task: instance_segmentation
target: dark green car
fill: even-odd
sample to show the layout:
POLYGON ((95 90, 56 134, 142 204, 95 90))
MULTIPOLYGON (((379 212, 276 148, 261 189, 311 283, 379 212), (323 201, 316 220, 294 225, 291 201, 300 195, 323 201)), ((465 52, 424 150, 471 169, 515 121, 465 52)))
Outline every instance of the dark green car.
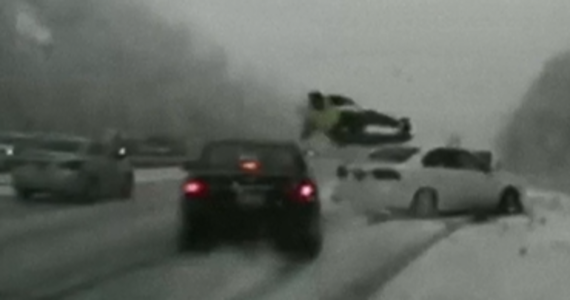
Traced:
POLYGON ((340 95, 324 95, 317 92, 313 92, 309 94, 307 106, 308 110, 305 116, 301 137, 302 141, 312 136, 316 132, 320 132, 324 134, 334 143, 339 146, 351 145, 378 146, 384 144, 401 143, 410 141, 412 138, 410 121, 406 118, 398 118, 369 109, 364 109, 356 104, 353 99, 340 95), (387 133, 383 132, 379 133, 374 133, 368 132, 369 128, 391 129, 393 132, 387 133))

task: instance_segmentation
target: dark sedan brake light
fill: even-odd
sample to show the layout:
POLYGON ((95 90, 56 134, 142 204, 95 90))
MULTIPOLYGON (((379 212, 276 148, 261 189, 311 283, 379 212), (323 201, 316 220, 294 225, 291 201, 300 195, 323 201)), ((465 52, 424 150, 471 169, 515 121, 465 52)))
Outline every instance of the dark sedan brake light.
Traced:
POLYGON ((309 180, 304 180, 294 186, 293 195, 293 199, 298 202, 311 202, 316 200, 317 192, 317 187, 315 183, 313 181, 309 180))
POLYGON ((186 196, 195 197, 200 197, 204 196, 207 192, 207 184, 201 180, 193 179, 186 182, 183 187, 183 191, 186 196))
POLYGON ((251 160, 247 159, 249 160, 242 160, 239 162, 239 166, 242 171, 250 173, 259 173, 261 169, 261 165, 259 161, 255 160, 251 160))

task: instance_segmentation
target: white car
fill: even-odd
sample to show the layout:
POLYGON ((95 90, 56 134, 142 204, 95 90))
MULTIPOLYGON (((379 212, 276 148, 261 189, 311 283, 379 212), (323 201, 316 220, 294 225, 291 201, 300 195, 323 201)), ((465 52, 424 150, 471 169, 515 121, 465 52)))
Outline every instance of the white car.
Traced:
POLYGON ((339 167, 336 175, 343 180, 337 190, 336 199, 347 199, 359 195, 358 206, 365 211, 381 212, 388 211, 407 211, 419 217, 436 216, 439 212, 478 211, 497 211, 501 213, 522 213, 524 209, 522 198, 524 191, 522 185, 514 178, 505 173, 493 169, 491 151, 475 151, 453 147, 434 147, 424 148, 411 145, 393 145, 382 147, 371 152, 367 157, 339 167))
POLYGON ((38 139, 17 158, 11 171, 13 187, 20 199, 27 199, 39 193, 46 193, 59 195, 81 201, 90 202, 108 197, 127 199, 131 198, 134 185, 134 171, 124 149, 110 149, 104 144, 81 137, 69 136, 50 136, 38 139))

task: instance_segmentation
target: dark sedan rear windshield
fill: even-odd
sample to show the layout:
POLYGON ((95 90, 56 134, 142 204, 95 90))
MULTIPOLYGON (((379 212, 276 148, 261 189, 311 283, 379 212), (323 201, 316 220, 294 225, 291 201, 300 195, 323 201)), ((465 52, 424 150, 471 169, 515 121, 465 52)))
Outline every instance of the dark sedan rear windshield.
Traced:
POLYGON ((203 158, 210 167, 226 169, 235 169, 239 168, 240 161, 247 160, 254 160, 260 163, 262 171, 279 173, 284 172, 300 171, 303 167, 299 154, 291 148, 287 147, 268 145, 248 145, 226 144, 219 144, 208 148, 203 158))

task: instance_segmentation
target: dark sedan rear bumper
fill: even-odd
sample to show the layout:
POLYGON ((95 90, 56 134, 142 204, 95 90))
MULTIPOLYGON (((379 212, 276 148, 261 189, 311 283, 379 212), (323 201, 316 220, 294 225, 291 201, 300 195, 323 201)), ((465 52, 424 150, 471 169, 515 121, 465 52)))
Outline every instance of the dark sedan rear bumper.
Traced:
POLYGON ((304 233, 310 230, 316 223, 320 223, 320 206, 318 202, 304 203, 269 204, 254 208, 245 207, 232 201, 216 201, 189 199, 182 197, 181 202, 181 214, 182 226, 187 226, 210 232, 216 235, 224 235, 229 237, 247 235, 288 235, 292 233, 304 233))

